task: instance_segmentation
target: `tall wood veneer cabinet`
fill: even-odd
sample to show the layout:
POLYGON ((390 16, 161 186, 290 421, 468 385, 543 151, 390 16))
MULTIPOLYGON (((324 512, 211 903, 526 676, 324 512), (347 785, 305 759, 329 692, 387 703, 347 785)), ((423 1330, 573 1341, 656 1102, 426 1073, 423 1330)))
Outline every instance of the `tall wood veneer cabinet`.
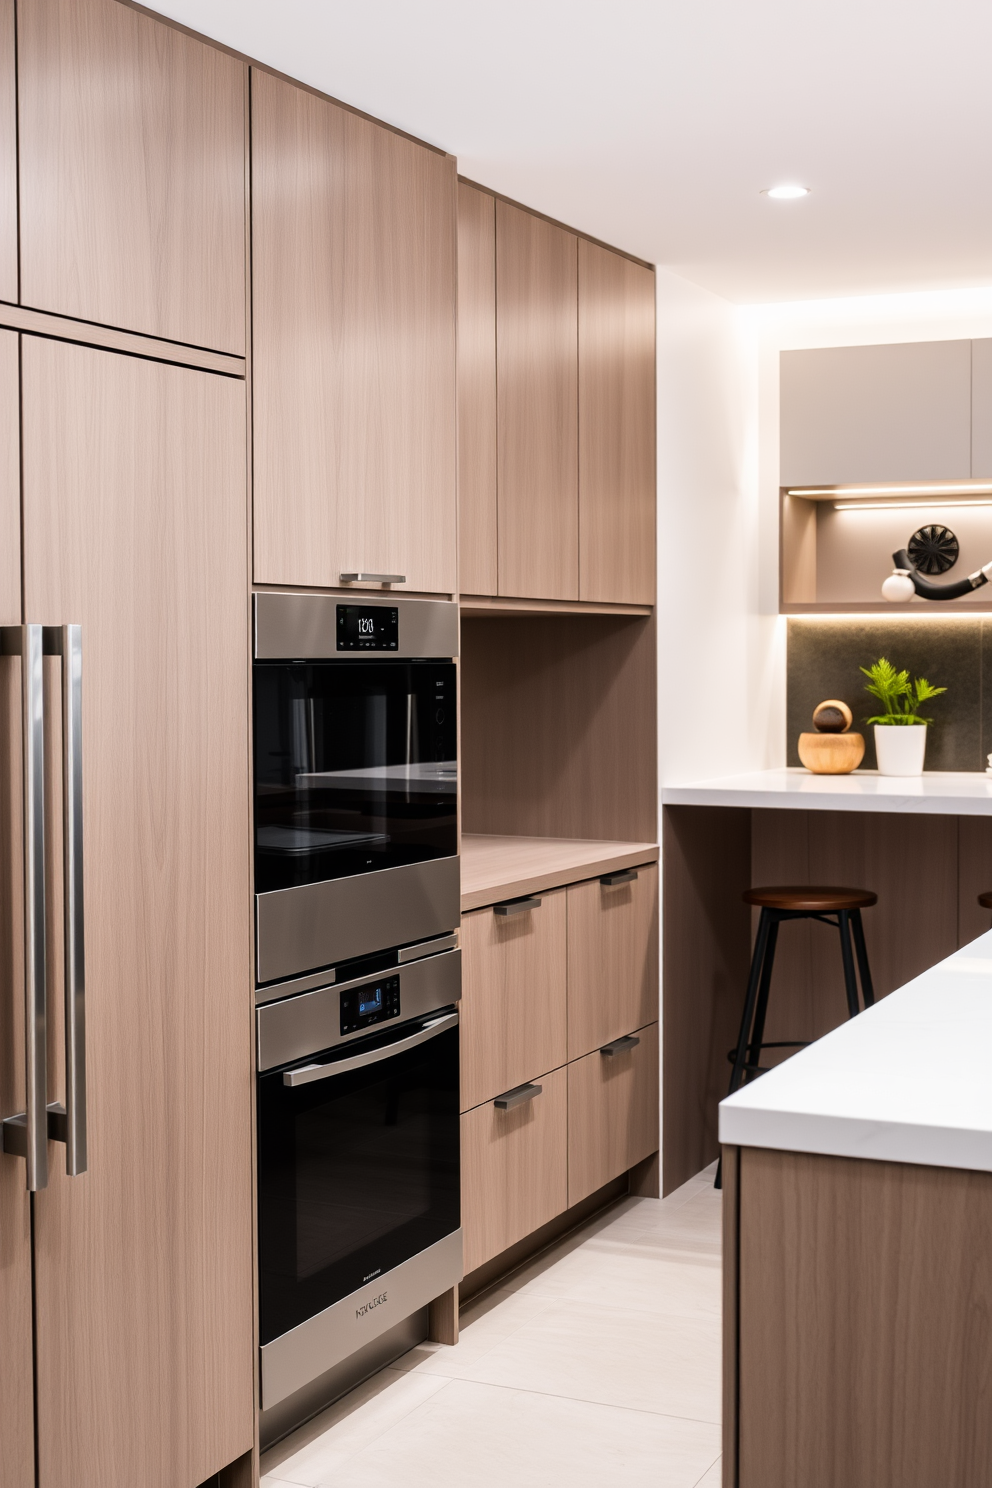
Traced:
POLYGON ((16 61, 15 46, 15 0, 0 0, 0 299, 13 303, 18 300, 17 139, 16 61))
POLYGON ((252 68, 252 252, 254 455, 254 576, 257 583, 337 587, 347 573, 401 574, 411 591, 453 594, 456 590, 456 177, 453 159, 267 73, 252 68))
POLYGON ((496 285, 496 204, 493 196, 461 180, 458 185, 458 430, 459 452, 459 585, 464 593, 493 596, 498 593, 496 285))
MULTIPOLYGON (((15 337, 0 341, 1 415, 14 425, 21 395, 23 527, 9 487, 17 462, 5 457, 2 549, 18 553, 27 621, 81 624, 88 1168, 80 1177, 66 1176, 63 1147, 51 1141, 49 1185, 35 1194, 30 1230, 23 1159, 0 1157, 0 1375, 5 1393, 0 1449, 4 1488, 191 1488, 253 1448, 253 1405, 250 944, 245 388, 243 380, 23 335, 18 388, 15 337), (31 1375, 31 1283, 33 1269, 38 1458, 35 1478, 31 1375)), ((66 1098, 59 1021, 61 983, 61 715, 53 709, 49 725, 53 767, 47 773, 50 1101, 66 1098)), ((14 743, 0 792, 3 967, 21 981, 19 748, 14 743)), ((16 1011, 3 1011, 2 1115, 24 1107, 16 1011)), ((20 736, 19 660, 0 660, 3 738, 20 736)), ((0 567, 4 620, 20 621, 20 600, 0 567)))
POLYGON ((239 60, 113 0, 17 0, 21 303, 35 308, 243 356, 245 349, 245 161, 246 67, 239 60))

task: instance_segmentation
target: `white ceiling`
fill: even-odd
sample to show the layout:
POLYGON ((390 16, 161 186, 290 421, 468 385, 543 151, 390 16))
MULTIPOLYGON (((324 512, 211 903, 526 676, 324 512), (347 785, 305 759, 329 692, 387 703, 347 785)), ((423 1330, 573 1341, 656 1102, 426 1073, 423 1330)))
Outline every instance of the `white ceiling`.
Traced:
POLYGON ((986 0, 586 0, 172 0, 152 8, 453 153, 464 175, 740 302, 992 284, 992 2, 986 0), (809 185, 811 197, 781 204, 759 195, 761 188, 787 179, 809 185))

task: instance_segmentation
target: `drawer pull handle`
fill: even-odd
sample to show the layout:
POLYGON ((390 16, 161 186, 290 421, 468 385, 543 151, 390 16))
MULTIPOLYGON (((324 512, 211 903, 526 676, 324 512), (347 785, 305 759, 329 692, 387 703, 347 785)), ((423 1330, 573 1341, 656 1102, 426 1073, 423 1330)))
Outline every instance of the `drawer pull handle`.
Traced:
POLYGON ((531 1100, 542 1093, 542 1085, 535 1083, 528 1083, 518 1087, 495 1098, 494 1105, 498 1110, 508 1110, 531 1100))
POLYGON ((341 573, 339 577, 342 584, 351 583, 379 583, 385 585, 402 584, 406 583, 406 576, 398 574, 355 572, 341 573))
POLYGON ((540 897, 531 896, 494 905, 493 910, 494 914, 501 916, 507 916, 540 908, 542 901, 540 897))
POLYGON ((605 875, 600 877, 599 881, 602 886, 610 888, 623 885, 635 881, 638 877, 638 872, 635 870, 627 870, 605 875))
POLYGON ((620 1038, 600 1048, 601 1055, 611 1057, 628 1051, 639 1045, 640 1041, 638 1036, 629 1035, 620 1038))

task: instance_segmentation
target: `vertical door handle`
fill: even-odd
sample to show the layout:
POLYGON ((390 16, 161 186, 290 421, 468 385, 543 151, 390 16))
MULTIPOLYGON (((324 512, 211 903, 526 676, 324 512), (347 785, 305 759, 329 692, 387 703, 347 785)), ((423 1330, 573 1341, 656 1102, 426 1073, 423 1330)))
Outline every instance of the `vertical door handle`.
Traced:
POLYGON ((82 659, 81 626, 69 624, 55 630, 51 640, 58 643, 62 656, 63 832, 64 930, 64 991, 66 1122, 66 1172, 71 1176, 78 1176, 87 1170, 83 873, 82 755, 81 713, 82 703, 82 659))
POLYGON ((44 737, 43 628, 39 625, 1 627, 0 640, 3 654, 21 656, 23 889, 25 1066, 26 1074, 26 1113, 6 1119, 3 1124, 3 1149, 26 1157, 26 1186, 29 1192, 46 1188, 48 1180, 47 1040, 44 843, 44 737))

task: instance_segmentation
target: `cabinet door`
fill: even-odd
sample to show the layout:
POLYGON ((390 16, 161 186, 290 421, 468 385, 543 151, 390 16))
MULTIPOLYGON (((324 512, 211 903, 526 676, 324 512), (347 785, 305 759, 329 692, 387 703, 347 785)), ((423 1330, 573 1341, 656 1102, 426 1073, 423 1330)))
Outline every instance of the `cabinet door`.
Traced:
POLYGON ((49 311, 241 355, 245 349, 245 64, 113 0, 18 0, 18 66, 22 303, 49 311))
MULTIPOLYGON (((32 1326, 32 1272, 30 1208, 23 1161, 0 1156, 0 1481, 4 1488, 35 1488, 32 1326)), ((23 1004, 23 919, 21 839, 21 704, 19 659, 0 659, 0 964, 0 1119, 25 1111, 25 1076, 23 1004)), ((20 575, 19 412, 18 338, 14 333, 0 331, 0 624, 19 624, 21 616, 20 575)))
POLYGON ((612 886, 603 880, 592 880, 568 887, 568 1059, 574 1059, 658 1018, 658 866, 651 864, 630 871, 636 876, 612 886))
POLYGON ((567 1077, 565 1068, 540 1076, 541 1092, 528 1101, 503 1112, 488 1101, 461 1116, 462 1218, 466 1274, 548 1222, 567 1207, 567 1077))
POLYGON ((499 593, 508 596, 578 599, 578 456, 577 241, 576 236, 504 201, 496 201, 497 256, 498 532, 499 593))
MULTIPOLYGON (((251 1123, 253 1104, 250 957, 247 557, 244 383, 85 348, 23 338, 24 605, 30 621, 81 623, 83 656, 83 770, 89 1167, 84 1176, 67 1178, 55 1146, 49 1187, 34 1198, 39 1488, 183 1488, 201 1482, 252 1447, 253 1434, 251 1123)), ((55 876, 53 915, 62 918, 55 876)))
POLYGON ((653 604, 655 593, 655 289, 654 272, 598 245, 579 239, 578 254, 579 547, 580 559, 579 598, 589 601, 653 604))
POLYGON ((0 300, 16 304, 18 297, 17 186, 17 115, 16 92, 15 19, 14 0, 0 0, 0 300))
POLYGON ((497 591, 496 332, 496 287, 495 198, 461 181, 458 187, 458 441, 459 463, 459 589, 465 594, 496 595, 497 591))
POLYGON ((456 180, 454 160, 268 74, 252 70, 253 348, 255 581, 337 587, 344 572, 403 574, 410 590, 453 594, 456 586, 456 180))
POLYGON ((658 1027, 656 1023, 633 1034, 640 1041, 632 1048, 609 1055, 596 1051, 568 1066, 568 1206, 575 1204, 659 1149, 658 1027))
POLYGON ((537 907, 503 916, 488 907, 462 917, 463 996, 461 1006, 461 1109, 466 1110, 534 1078, 540 1072, 566 1063, 566 891, 543 894, 537 907))
POLYGON ((780 354, 780 485, 809 486, 875 482, 967 479, 971 472, 971 342, 962 340, 788 351, 780 354))

